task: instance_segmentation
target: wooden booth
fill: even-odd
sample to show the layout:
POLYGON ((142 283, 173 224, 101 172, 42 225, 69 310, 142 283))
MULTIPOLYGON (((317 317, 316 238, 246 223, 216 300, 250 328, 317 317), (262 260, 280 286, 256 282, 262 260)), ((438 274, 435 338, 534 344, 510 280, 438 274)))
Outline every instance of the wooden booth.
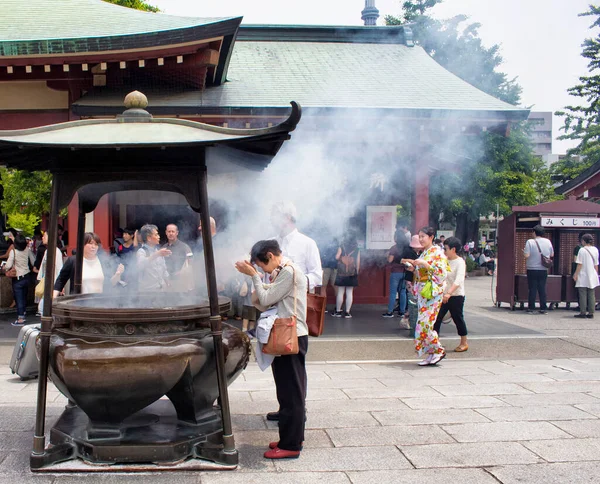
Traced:
POLYGON ((533 227, 539 224, 546 229, 545 237, 551 241, 554 249, 554 266, 550 268, 547 283, 547 300, 549 309, 554 309, 563 301, 567 307, 578 300, 572 277, 573 251, 579 243, 579 234, 584 233, 592 234, 597 246, 600 233, 600 205, 585 201, 570 199, 560 201, 550 202, 528 207, 517 206, 513 208, 513 213, 498 224, 498 260, 496 298, 496 304, 499 308, 502 303, 508 303, 513 311, 518 304, 522 309, 528 300, 528 291, 526 261, 523 251, 527 240, 533 237, 533 227))

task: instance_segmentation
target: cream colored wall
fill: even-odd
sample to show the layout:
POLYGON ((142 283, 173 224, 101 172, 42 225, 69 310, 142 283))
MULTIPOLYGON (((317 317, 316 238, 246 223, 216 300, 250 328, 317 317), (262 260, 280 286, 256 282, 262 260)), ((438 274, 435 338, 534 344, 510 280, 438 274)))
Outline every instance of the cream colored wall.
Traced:
POLYGON ((52 109, 68 109, 68 92, 64 91, 59 91, 48 88, 45 81, 20 81, 16 82, 0 82, 0 110, 29 110, 52 109))

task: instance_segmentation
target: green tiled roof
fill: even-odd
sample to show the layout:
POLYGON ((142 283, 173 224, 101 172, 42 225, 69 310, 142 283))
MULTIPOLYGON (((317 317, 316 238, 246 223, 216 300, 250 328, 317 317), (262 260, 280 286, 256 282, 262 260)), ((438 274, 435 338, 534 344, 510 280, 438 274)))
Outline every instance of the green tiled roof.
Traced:
MULTIPOLYGON (((421 47, 411 47, 401 44, 281 41, 237 41, 234 46, 227 77, 228 83, 201 91, 176 93, 148 93, 149 109, 156 114, 176 111, 184 114, 221 112, 238 109, 245 111, 255 108, 286 108, 290 100, 298 101, 304 109, 317 108, 381 108, 404 111, 407 115, 440 117, 461 116, 501 120, 519 120, 527 118, 528 110, 505 103, 483 92, 457 77, 438 64, 421 47)), ((103 108, 109 107, 118 113, 123 95, 107 93, 90 94, 75 102, 75 111, 80 114, 99 114, 103 108)))
POLYGON ((99 0, 0 0, 0 56, 53 54, 98 51, 136 47, 136 41, 142 41, 142 47, 187 41, 180 31, 201 27, 214 28, 228 23, 227 33, 234 33, 242 18, 205 18, 179 17, 140 11, 119 6, 99 0), (129 38, 129 42, 123 42, 123 37, 129 38))
POLYGON ((479 90, 451 73, 436 62, 420 46, 410 47, 400 44, 312 42, 283 42, 239 41, 235 44, 228 72, 228 83, 205 92, 203 98, 204 105, 239 106, 285 106, 290 99, 296 100, 304 107, 336 107, 449 110, 522 111, 525 115, 527 111, 501 101, 479 90))

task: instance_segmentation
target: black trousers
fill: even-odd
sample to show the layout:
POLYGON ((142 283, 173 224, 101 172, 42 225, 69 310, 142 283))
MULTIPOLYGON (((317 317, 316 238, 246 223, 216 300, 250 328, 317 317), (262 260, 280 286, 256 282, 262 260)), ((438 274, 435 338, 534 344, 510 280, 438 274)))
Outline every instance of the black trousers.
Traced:
POLYGON ((467 336, 467 329, 463 312, 464 308, 465 296, 451 296, 447 303, 443 303, 441 307, 434 325, 434 330, 439 334, 443 319, 449 310, 456 327, 459 336, 467 336))
POLYGON ((307 382, 307 376, 305 364, 305 357, 308 346, 308 336, 298 337, 299 353, 295 355, 278 356, 274 359, 272 367, 276 388, 276 392, 279 405, 279 448, 286 450, 299 451, 304 440, 305 420, 305 406, 307 382))
POLYGON ((534 310, 535 308, 536 294, 539 293, 540 306, 540 310, 547 310, 546 284, 548 272, 547 270, 527 270, 528 294, 528 310, 534 310))

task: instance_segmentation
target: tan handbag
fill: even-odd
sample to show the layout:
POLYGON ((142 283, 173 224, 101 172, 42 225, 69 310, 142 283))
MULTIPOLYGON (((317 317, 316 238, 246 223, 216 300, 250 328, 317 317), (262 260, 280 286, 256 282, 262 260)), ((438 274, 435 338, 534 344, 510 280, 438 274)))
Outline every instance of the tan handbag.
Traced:
POLYGON ((43 279, 40 279, 35 287, 35 296, 39 299, 43 298, 44 294, 45 284, 45 278, 41 278, 43 279))
POLYGON ((307 276, 307 292, 306 315, 306 323, 308 328, 309 336, 317 337, 321 335, 323 331, 326 308, 326 296, 314 293, 310 293, 310 286, 308 278, 307 276))
POLYGON ((293 270, 294 298, 294 313, 291 317, 283 318, 277 318, 274 323, 270 333, 268 343, 262 347, 262 352, 269 355, 280 356, 298 354, 299 350, 297 331, 297 287, 295 271, 293 266, 291 266, 293 270))

